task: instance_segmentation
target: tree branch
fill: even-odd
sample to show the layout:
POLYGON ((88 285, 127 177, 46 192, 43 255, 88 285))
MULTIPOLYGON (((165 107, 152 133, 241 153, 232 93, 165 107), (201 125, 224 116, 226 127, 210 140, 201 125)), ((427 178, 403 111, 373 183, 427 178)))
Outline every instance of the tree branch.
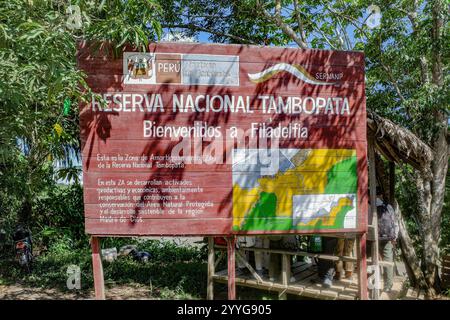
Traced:
POLYGON ((306 43, 300 38, 290 26, 283 21, 281 14, 281 0, 276 0, 275 11, 275 15, 271 15, 261 4, 259 0, 257 0, 257 8, 260 10, 264 17, 279 27, 283 32, 285 34, 294 41, 297 45, 303 49, 307 49, 308 47, 306 43))
POLYGON ((364 35, 367 39, 369 38, 365 30, 359 25, 358 26, 359 21, 351 17, 344 14, 338 12, 334 10, 328 6, 326 6, 326 8, 329 12, 342 18, 348 21, 356 28, 362 33, 364 34, 364 35))
MULTIPOLYGON (((418 0, 414 1, 412 10, 407 10, 400 8, 398 8, 399 11, 407 15, 408 18, 411 24, 413 37, 417 37, 417 22, 416 20, 418 15, 417 11, 418 7, 418 0)), ((428 64, 427 58, 424 55, 419 57, 419 61, 421 72, 421 79, 423 84, 429 83, 428 64)))
POLYGON ((347 33, 343 27, 343 25, 341 23, 339 18, 336 18, 337 24, 338 22, 339 27, 341 30, 346 42, 347 50, 351 50, 351 46, 352 47, 348 36, 347 33))
POLYGON ((294 8, 297 21, 299 27, 299 31, 301 39, 305 44, 307 44, 306 37, 304 30, 303 22, 301 18, 298 4, 298 0, 294 0, 294 8))
POLYGON ((312 26, 314 30, 315 30, 320 33, 325 40, 328 44, 330 47, 330 49, 337 49, 335 50, 339 49, 334 45, 333 45, 328 37, 323 31, 314 24, 312 26))
POLYGON ((397 94, 404 104, 407 101, 401 92, 399 87, 397 83, 394 78, 390 68, 383 63, 380 56, 380 64, 386 72, 388 76, 389 80, 389 81, 393 86, 395 89, 397 93, 397 94))
POLYGON ((204 32, 209 33, 214 35, 226 37, 240 42, 257 45, 259 43, 257 43, 252 40, 238 36, 232 34, 215 31, 210 29, 198 26, 191 23, 186 23, 188 24, 174 24, 162 25, 163 28, 178 28, 204 32))

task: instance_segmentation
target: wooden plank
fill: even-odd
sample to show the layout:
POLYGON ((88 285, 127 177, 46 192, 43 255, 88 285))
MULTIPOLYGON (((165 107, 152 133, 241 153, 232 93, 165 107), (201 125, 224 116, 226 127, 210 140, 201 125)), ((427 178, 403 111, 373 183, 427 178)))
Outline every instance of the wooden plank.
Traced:
POLYGON ((344 284, 339 281, 333 281, 333 283, 332 288, 338 292, 341 292, 345 291, 345 287, 346 288, 344 284))
POLYGON ((105 300, 105 294, 104 279, 102 263, 100 241, 101 243, 100 237, 91 237, 92 258, 93 272, 94 281, 95 297, 98 300, 105 300))
MULTIPOLYGON (((276 283, 264 281, 265 282, 259 283, 253 279, 245 279, 238 277, 236 279, 236 284, 243 286, 250 287, 262 290, 273 291, 302 296, 319 299, 339 299, 340 292, 335 291, 333 288, 325 290, 323 294, 321 288, 322 287, 315 287, 309 283, 308 285, 291 284, 287 286, 287 287, 280 283, 276 283)), ((352 300, 356 299, 356 292, 350 292, 344 291, 342 300, 343 299, 347 300, 352 299, 352 300)), ((227 283, 227 276, 221 276, 215 275, 214 280, 223 283, 227 283)))
POLYGON ((307 262, 303 261, 297 261, 293 263, 292 266, 292 270, 293 270, 297 268, 306 265, 304 264, 308 264, 307 262))
POLYGON ((214 298, 214 282, 213 277, 215 273, 215 265, 214 238, 212 237, 208 237, 208 260, 207 281, 207 300, 213 300, 214 298))
POLYGON ((144 219, 135 223, 128 218, 125 223, 115 222, 108 223, 102 222, 98 219, 85 218, 85 223, 86 229, 89 234, 102 235, 143 236, 151 234, 154 235, 166 235, 167 233, 171 235, 175 234, 188 236, 191 235, 200 235, 209 236, 228 235, 231 227, 232 220, 224 218, 200 219, 144 219))
POLYGON ((294 276, 312 267, 312 264, 310 263, 303 262, 303 264, 302 265, 298 265, 294 268, 292 268, 292 272, 294 275, 294 276))
MULTIPOLYGON (((376 203, 376 175, 375 150, 374 137, 370 136, 368 140, 368 147, 369 169, 369 179, 370 201, 370 209, 371 225, 373 229, 373 235, 374 239, 371 243, 372 255, 372 261, 373 265, 377 268, 377 273, 379 270, 379 257, 378 234, 378 225, 376 203)), ((379 284, 375 282, 375 287, 373 290, 373 295, 375 300, 379 300, 379 284)), ((360 244, 365 246, 365 239, 360 244)), ((361 293, 363 293, 363 289, 361 287, 361 293)), ((361 250, 359 251, 365 255, 361 250)), ((359 280, 362 280, 361 276, 359 280)))
MULTIPOLYGON (((333 82, 337 82, 342 85, 353 83, 364 82, 363 71, 363 66, 355 66, 332 64, 317 64, 309 61, 305 61, 302 66, 310 73, 323 73, 324 71, 330 73, 341 73, 342 77, 339 79, 330 80, 324 79, 326 81, 333 82)), ((83 60, 84 69, 99 70, 99 73, 91 74, 89 79, 95 79, 99 80, 103 77, 114 75, 116 80, 120 80, 124 76, 123 71, 123 66, 120 59, 116 59, 109 61, 111 62, 107 69, 104 68, 104 60, 98 59, 83 60)), ((243 73, 253 73, 257 69, 261 70, 267 66, 267 62, 245 60, 246 58, 240 61, 241 68, 243 73)), ((283 79, 283 73, 273 74, 272 79, 283 79)), ((238 87, 230 87, 230 89, 236 88, 238 87)), ((165 87, 170 87, 170 85, 166 85, 165 87)), ((299 90, 303 88, 300 87, 299 90)))
MULTIPOLYGON (((364 67, 364 55, 362 52, 350 51, 338 51, 290 48, 272 47, 265 47, 262 51, 260 46, 242 45, 207 44, 159 43, 150 43, 147 49, 148 52, 175 53, 182 53, 199 54, 212 53, 218 55, 239 55, 241 62, 247 62, 264 61, 270 63, 284 62, 287 57, 292 61, 299 64, 345 66, 364 67)), ((77 52, 79 64, 86 64, 97 60, 104 67, 106 61, 111 61, 109 58, 104 56, 103 51, 97 52, 92 51, 90 42, 81 42, 77 52)), ((133 51, 132 46, 126 46, 122 48, 122 52, 133 51)), ((121 58, 122 54, 118 57, 121 58)))
POLYGON ((228 300, 234 300, 236 299, 236 295, 235 262, 235 253, 236 237, 232 236, 227 238, 227 243, 228 265, 228 300))
POLYGON ((224 257, 224 252, 222 251, 218 253, 220 254, 219 255, 215 262, 214 267, 216 269, 218 267, 220 262, 221 262, 224 257))
POLYGON ((367 241, 374 241, 378 238, 375 235, 375 231, 372 225, 370 225, 368 226, 367 241))
POLYGON ((219 277, 225 276, 225 278, 228 273, 228 269, 222 269, 224 270, 217 271, 214 275, 215 278, 216 276, 219 277))
POLYGON ((260 282, 264 281, 262 279, 257 273, 254 269, 241 254, 238 249, 236 252, 235 251, 237 257, 246 267, 250 272, 255 279, 259 282, 260 282))
POLYGON ((328 299, 336 299, 338 295, 338 293, 334 291, 328 289, 326 290, 320 290, 320 295, 328 299))
POLYGON ((302 282, 302 283, 306 281, 310 281, 313 277, 317 276, 317 272, 316 270, 308 269, 304 271, 295 277, 297 282, 302 282))
POLYGON ((354 300, 355 298, 354 296, 343 294, 339 294, 338 297, 339 300, 354 300))
POLYGON ((338 295, 342 294, 347 295, 353 296, 353 300, 354 299, 359 296, 358 295, 358 290, 355 288, 351 288, 347 286, 346 286, 345 282, 338 281, 334 282, 331 288, 324 288, 321 283, 319 278, 318 277, 316 282, 315 280, 313 285, 307 282, 302 282, 304 285, 312 288, 316 290, 325 291, 331 291, 338 295))
POLYGON ((362 234, 362 235, 357 237, 356 241, 358 265, 358 292, 360 300, 368 300, 367 275, 366 249, 366 234, 362 234))
POLYGON ((285 254, 284 253, 281 257, 281 265, 282 265, 281 269, 282 275, 281 277, 283 284, 287 285, 289 282, 290 277, 291 279, 291 258, 289 255, 285 254))
MULTIPOLYGON (((259 248, 252 247, 248 248, 243 248, 241 249, 247 251, 260 252, 264 252, 278 254, 296 255, 301 256, 305 256, 327 260, 336 261, 340 261, 357 262, 357 259, 349 256, 338 256, 322 254, 311 253, 303 251, 285 250, 277 249, 273 249, 259 248)), ((227 248, 224 246, 216 246, 217 249, 225 250, 227 248)))
MULTIPOLYGON (((150 44, 145 53, 137 52, 135 48, 124 46, 119 55, 108 54, 108 50, 94 51, 87 41, 79 44, 77 57, 78 67, 86 73, 88 86, 106 100, 106 106, 95 100, 80 103, 80 131, 82 146, 86 233, 98 235, 138 236, 145 235, 188 235, 279 234, 365 232, 367 207, 366 114, 364 88, 364 54, 357 52, 325 51, 233 45, 191 44, 150 44), (300 137, 287 136, 280 139, 278 149, 353 149, 356 153, 356 165, 357 183, 350 183, 349 189, 357 188, 357 215, 355 228, 311 229, 298 225, 287 230, 273 230, 270 219, 259 221, 261 226, 249 231, 233 229, 233 222, 248 214, 247 210, 232 210, 237 206, 252 205, 256 200, 243 197, 233 198, 232 164, 184 163, 182 167, 172 167, 168 161, 124 160, 123 155, 132 158, 171 155, 183 136, 191 136, 196 124, 216 130, 222 137, 231 126, 245 130, 262 123, 272 128, 297 124, 307 129, 307 134, 300 137), (141 188, 128 184, 135 181, 142 182, 158 181, 164 184, 185 182, 202 191, 165 191, 159 186, 150 191, 135 192, 141 188), (295 76, 296 71, 283 70, 269 75, 270 79, 255 79, 248 74, 258 74, 287 64, 307 76, 303 80, 295 76), (110 186, 112 199, 101 195, 107 188, 100 182, 124 180, 121 188, 110 186), (227 77, 215 76, 207 81, 202 79, 216 73, 223 74, 226 68, 227 77), (174 199, 151 198, 160 195, 178 197, 174 199), (131 192, 133 196, 121 198, 122 191, 131 192), (172 134, 183 130, 189 134, 172 134), (167 65, 174 66, 173 70, 166 69, 167 65), (138 69, 135 62, 142 61, 138 69)), ((190 150, 183 150, 183 156, 199 157, 211 146, 210 140, 196 139, 201 141, 189 141, 190 150)), ((249 147, 233 141, 223 145, 224 150, 217 151, 218 157, 226 158, 235 148, 249 147)), ((321 172, 325 169, 311 165, 310 172, 321 172)), ((255 172, 248 172, 246 176, 253 177, 255 172)), ((259 145, 263 141, 256 135, 259 145)), ((104 42, 102 47, 109 48, 104 42)))
MULTIPOLYGON (((289 284, 291 276, 291 258, 288 254, 285 254, 281 255, 281 259, 282 257, 281 278, 282 284, 286 286, 286 288, 289 284)), ((287 295, 284 291, 284 293, 280 294, 280 299, 285 300, 287 299, 287 295)))
MULTIPOLYGON (((391 267, 395 266, 395 262, 392 262, 380 260, 379 259, 378 264, 380 267, 389 266, 393 266, 391 267)), ((375 265, 373 264, 371 259, 367 259, 368 266, 369 265, 375 265)))

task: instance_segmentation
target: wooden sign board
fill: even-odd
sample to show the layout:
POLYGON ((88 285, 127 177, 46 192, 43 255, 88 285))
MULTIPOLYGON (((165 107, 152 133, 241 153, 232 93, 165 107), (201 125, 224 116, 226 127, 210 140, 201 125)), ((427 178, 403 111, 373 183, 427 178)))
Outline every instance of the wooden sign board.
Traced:
POLYGON ((330 51, 231 45, 164 43, 150 45, 144 54, 125 47, 118 58, 92 50, 84 43, 79 47, 78 66, 87 73, 87 84, 100 96, 81 106, 80 123, 81 129, 86 232, 93 235, 204 235, 362 232, 366 230, 367 197, 366 122, 364 83, 364 55, 359 52, 330 51))

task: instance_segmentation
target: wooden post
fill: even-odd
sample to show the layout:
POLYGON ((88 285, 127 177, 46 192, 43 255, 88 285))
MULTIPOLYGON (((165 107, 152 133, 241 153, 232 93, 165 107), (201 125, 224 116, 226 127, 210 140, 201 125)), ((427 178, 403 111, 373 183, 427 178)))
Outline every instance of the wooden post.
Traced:
POLYGON ((227 243, 228 265, 228 299, 231 300, 235 300, 236 298, 235 274, 235 251, 236 237, 234 236, 230 236, 232 237, 227 238, 227 243))
POLYGON ((360 300, 368 300, 367 279, 367 271, 366 248, 366 241, 367 233, 362 234, 357 236, 357 250, 358 272, 358 288, 359 296, 360 300))
POLYGON ((98 300, 105 300, 105 296, 104 279, 102 263, 101 255, 100 242, 101 242, 99 237, 92 237, 91 240, 92 253, 93 275, 94 279, 95 297, 98 300))
POLYGON ((237 259, 241 261, 247 268, 253 276, 256 279, 258 283, 261 283, 263 281, 261 277, 259 276, 255 270, 247 261, 244 257, 239 251, 235 251, 237 259))
MULTIPOLYGON (((282 283, 286 288, 289 284, 290 279, 291 273, 290 275, 291 272, 290 267, 291 269, 290 262, 290 256, 286 254, 283 254, 282 257, 282 273, 281 277, 282 279, 282 283)), ((281 301, 282 300, 286 300, 287 299, 287 295, 284 291, 280 296, 281 301)))
POLYGON ((213 300, 214 298, 214 281, 213 277, 215 273, 215 263, 214 242, 214 238, 212 237, 208 237, 208 269, 207 274, 208 272, 207 285, 207 300, 213 300))
MULTIPOLYGON (((369 137, 368 145, 369 165, 369 173, 370 205, 370 209, 371 217, 370 226, 372 229, 374 238, 372 242, 371 250, 372 258, 372 263, 379 275, 379 262, 378 229, 377 211, 376 204, 376 171, 375 154, 374 150, 375 146, 374 139, 373 137, 369 137)), ((376 281, 373 296, 375 300, 379 300, 379 285, 378 281, 379 277, 375 276, 376 281)))

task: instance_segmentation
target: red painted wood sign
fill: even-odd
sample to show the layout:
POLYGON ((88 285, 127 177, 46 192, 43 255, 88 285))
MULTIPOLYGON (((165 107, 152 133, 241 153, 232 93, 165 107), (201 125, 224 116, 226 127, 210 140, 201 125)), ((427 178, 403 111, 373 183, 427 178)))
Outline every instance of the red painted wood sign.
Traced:
POLYGON ((94 50, 84 43, 79 47, 78 66, 87 73, 87 84, 97 94, 81 105, 80 122, 81 129, 86 232, 93 235, 204 235, 362 232, 366 230, 367 195, 366 118, 364 87, 364 55, 359 52, 330 51, 231 45, 164 43, 150 45, 145 53, 126 48, 117 56, 94 50))

